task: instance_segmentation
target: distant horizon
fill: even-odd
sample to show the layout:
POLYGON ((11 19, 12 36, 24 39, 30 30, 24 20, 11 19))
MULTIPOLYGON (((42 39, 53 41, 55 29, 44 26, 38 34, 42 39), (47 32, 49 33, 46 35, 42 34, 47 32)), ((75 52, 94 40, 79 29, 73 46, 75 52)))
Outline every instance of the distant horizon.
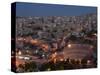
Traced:
POLYGON ((18 17, 19 16, 23 17, 34 16, 78 16, 87 14, 96 13, 97 13, 97 7, 87 6, 80 6, 76 5, 78 6, 74 5, 66 5, 54 4, 50 4, 38 3, 34 3, 20 2, 16 2, 16 16, 18 17))
MULTIPOLYGON (((54 17, 72 17, 72 16, 75 16, 78 17, 78 16, 84 16, 84 15, 88 15, 88 14, 96 14, 96 13, 85 13, 85 14, 80 14, 80 15, 65 15, 65 16, 62 15, 62 16, 60 16, 59 15, 54 17)), ((45 16, 35 16, 35 15, 32 15, 32 16, 16 16, 16 17, 51 17, 52 15, 51 16, 46 16, 46 15, 45 16)), ((54 16, 54 15, 53 16, 54 16)))

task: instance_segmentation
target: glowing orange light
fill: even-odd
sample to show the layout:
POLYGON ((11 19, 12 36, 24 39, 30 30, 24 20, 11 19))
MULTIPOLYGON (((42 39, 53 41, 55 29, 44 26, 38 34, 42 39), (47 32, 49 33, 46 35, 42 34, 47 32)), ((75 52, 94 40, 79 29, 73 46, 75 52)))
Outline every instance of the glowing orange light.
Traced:
POLYGON ((60 60, 61 61, 63 61, 62 57, 60 60))
POLYGON ((55 55, 57 55, 57 53, 55 51, 55 55))
POLYGON ((97 34, 95 32, 93 35, 97 36, 97 34))
POLYGON ((56 61, 56 57, 54 60, 54 63, 56 63, 57 59, 56 61))
POLYGON ((20 50, 18 53, 18 55, 21 55, 22 54, 20 50))
POLYGON ((30 42, 33 44, 37 44, 39 42, 36 40, 31 40, 30 42))
POLYGON ((68 44, 68 48, 71 48, 71 44, 68 44))
POLYGON ((48 45, 43 44, 42 47, 46 49, 48 49, 48 45))
POLYGON ((90 64, 91 61, 89 60, 87 60, 87 64, 90 64))

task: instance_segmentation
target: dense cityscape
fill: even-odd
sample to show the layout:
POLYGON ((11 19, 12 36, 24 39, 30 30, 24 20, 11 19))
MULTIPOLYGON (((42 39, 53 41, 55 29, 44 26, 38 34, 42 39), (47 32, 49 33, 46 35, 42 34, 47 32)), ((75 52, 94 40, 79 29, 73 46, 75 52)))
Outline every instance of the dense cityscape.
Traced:
MULTIPOLYGON (((77 69, 92 68, 96 68, 97 66, 97 14, 95 13, 90 13, 82 15, 78 16, 36 16, 22 17, 17 16, 16 19, 16 49, 13 51, 12 49, 12 60, 14 59, 16 59, 16 67, 15 66, 12 68, 16 68, 16 73, 17 72, 30 72, 47 71, 66 70, 77 69), (14 56, 15 55, 17 56, 14 56)), ((13 60, 12 62, 12 66, 14 65, 13 60)))

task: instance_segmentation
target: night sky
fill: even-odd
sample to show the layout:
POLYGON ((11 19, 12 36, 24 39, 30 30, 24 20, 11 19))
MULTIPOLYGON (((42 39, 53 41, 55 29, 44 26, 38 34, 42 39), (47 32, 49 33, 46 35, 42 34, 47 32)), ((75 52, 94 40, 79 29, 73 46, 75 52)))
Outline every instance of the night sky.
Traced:
POLYGON ((72 6, 68 5, 56 5, 52 4, 54 5, 50 4, 44 4, 38 3, 34 4, 36 3, 31 3, 17 2, 16 5, 16 15, 19 16, 74 16, 83 15, 89 13, 96 13, 97 12, 97 8, 96 7, 82 6, 74 6, 70 5, 72 6))

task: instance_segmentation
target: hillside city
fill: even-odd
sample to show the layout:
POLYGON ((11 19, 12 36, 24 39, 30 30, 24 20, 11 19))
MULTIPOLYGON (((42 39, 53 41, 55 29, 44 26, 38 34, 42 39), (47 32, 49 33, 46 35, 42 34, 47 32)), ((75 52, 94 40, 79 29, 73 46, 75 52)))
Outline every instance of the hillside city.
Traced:
POLYGON ((47 71, 62 70, 77 69, 92 68, 96 68, 97 66, 97 14, 95 13, 90 13, 86 14, 77 16, 30 16, 26 17, 18 16, 16 18, 16 40, 15 38, 16 44, 16 49, 14 50, 12 50, 12 60, 16 57, 16 61, 12 61, 12 63, 13 69, 16 69, 16 72, 28 72, 47 71), (16 63, 14 66, 14 62, 16 62, 16 63))

